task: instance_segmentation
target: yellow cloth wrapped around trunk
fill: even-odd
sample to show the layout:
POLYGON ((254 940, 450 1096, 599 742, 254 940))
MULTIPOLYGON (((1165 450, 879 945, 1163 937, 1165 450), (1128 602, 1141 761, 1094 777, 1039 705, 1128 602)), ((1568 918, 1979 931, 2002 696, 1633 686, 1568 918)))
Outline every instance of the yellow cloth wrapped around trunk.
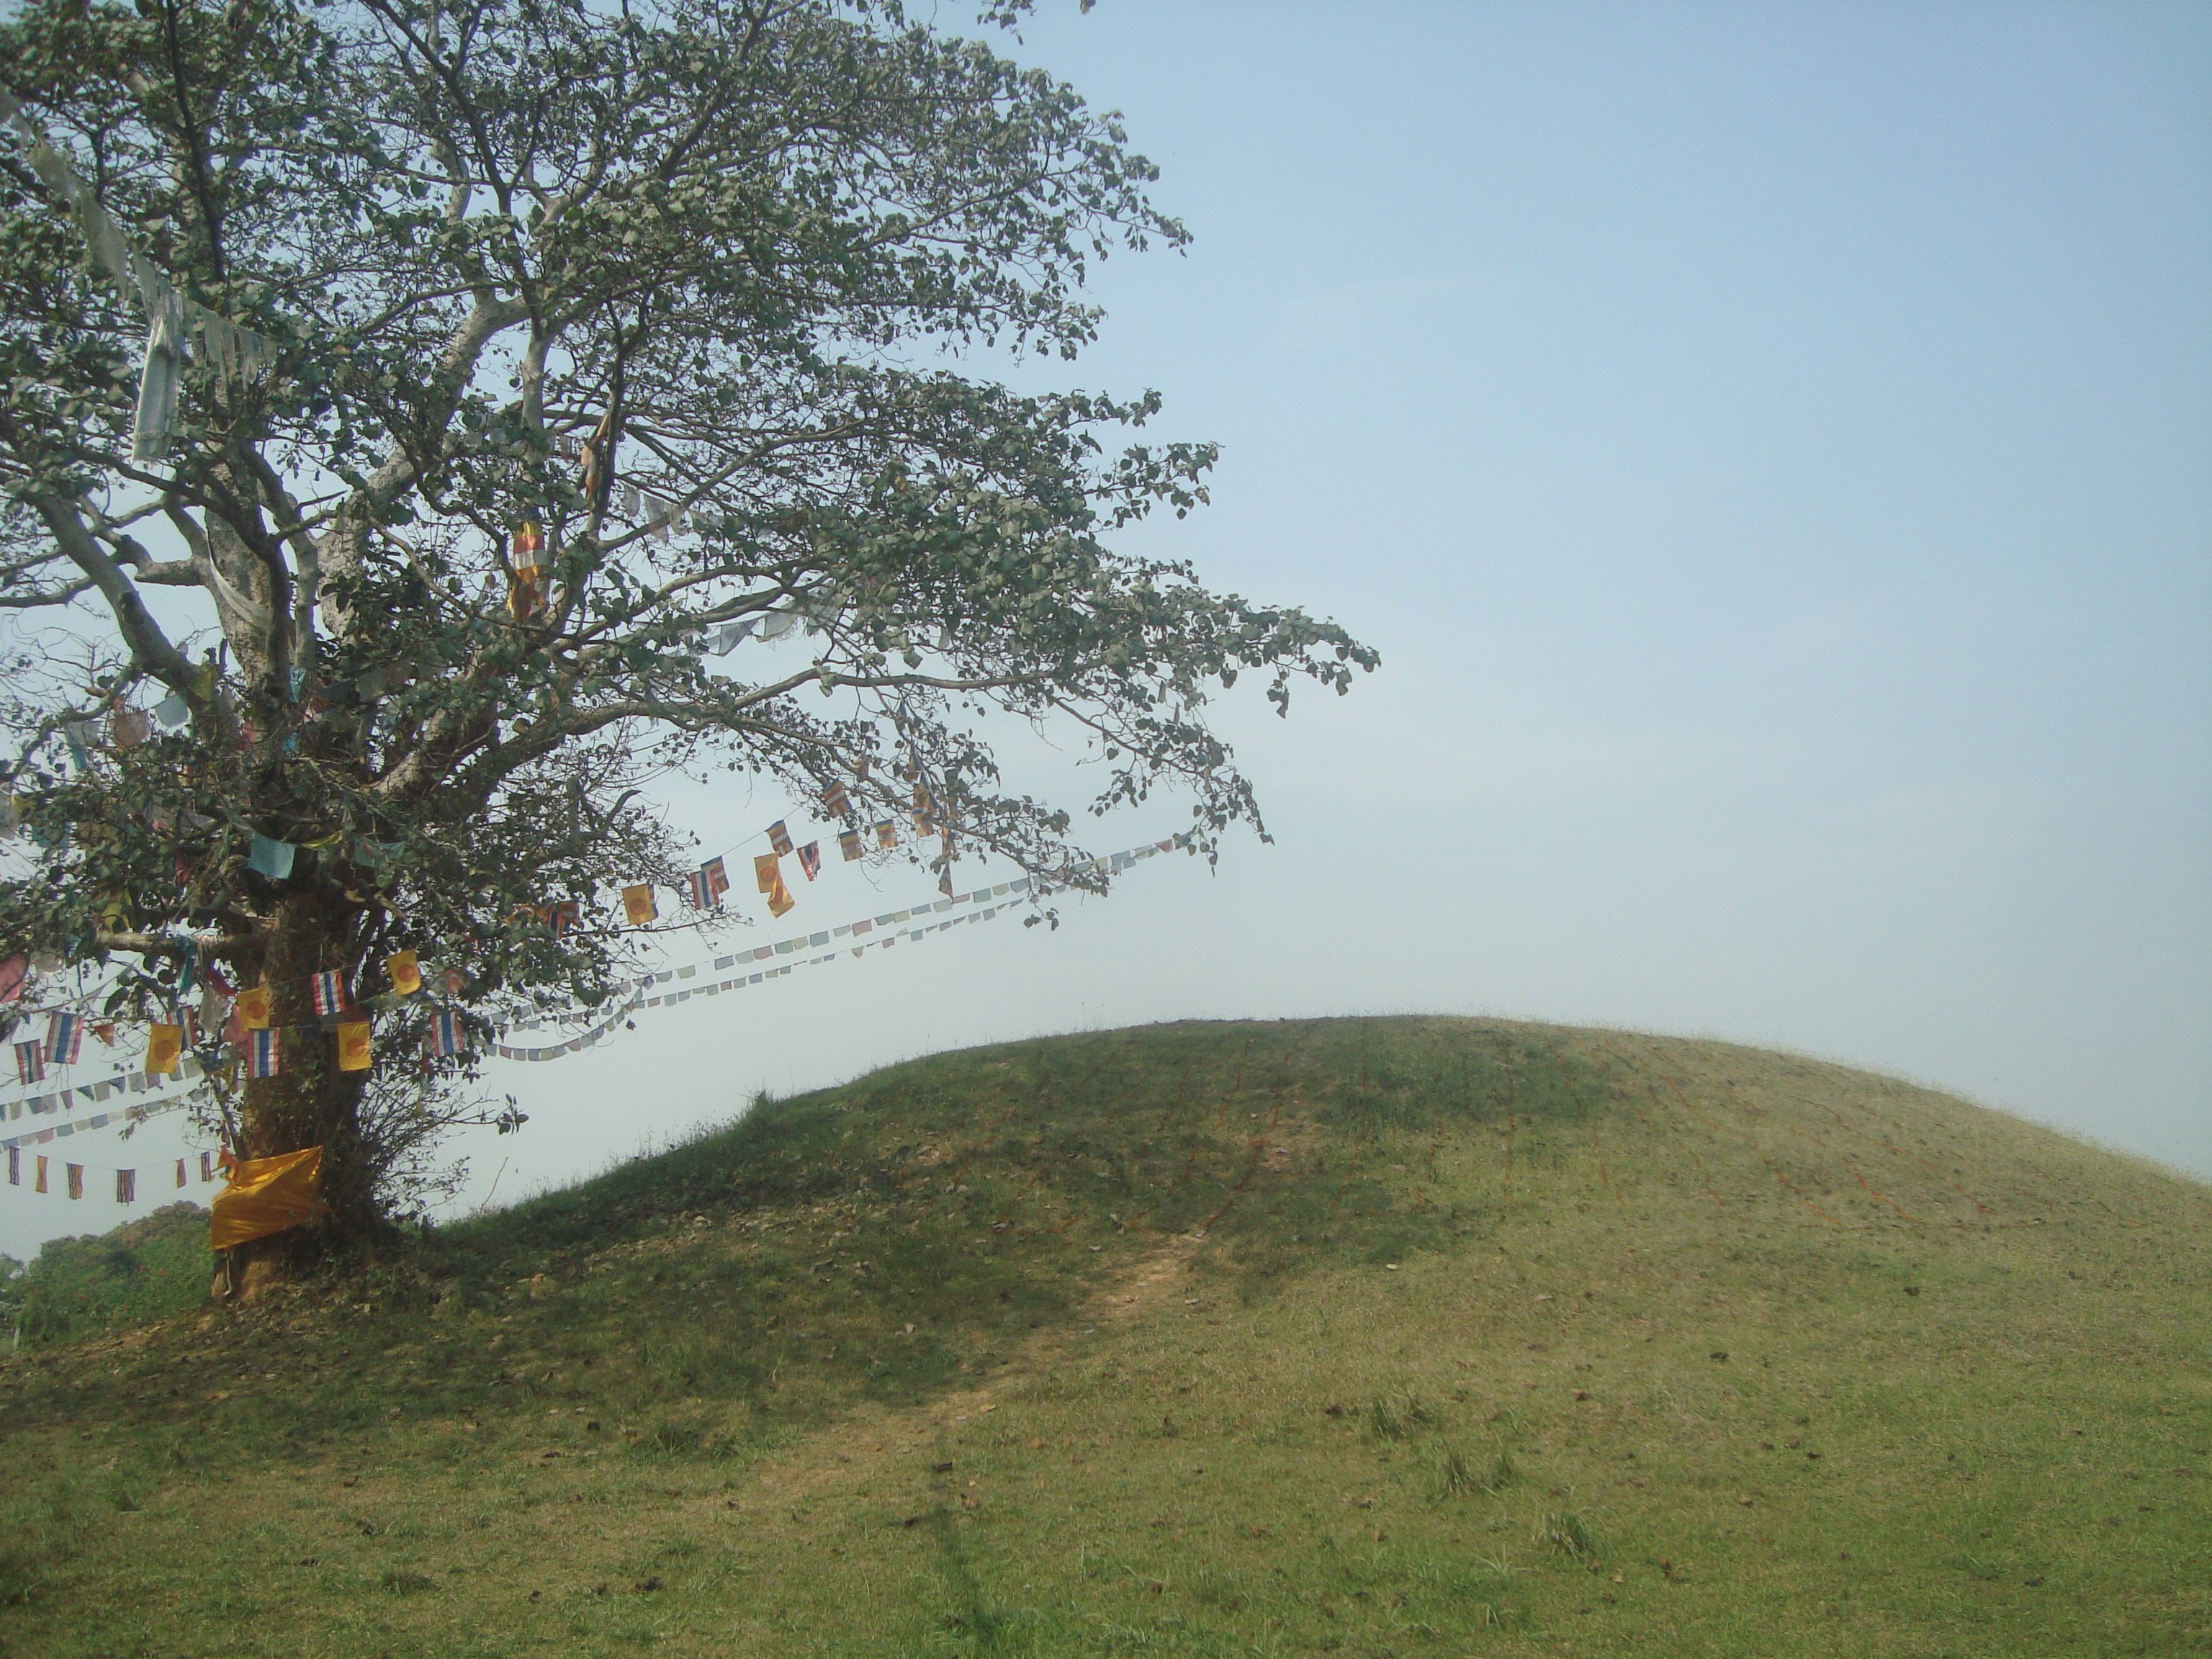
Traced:
POLYGON ((239 1161, 228 1166, 228 1185, 213 1199, 210 1246, 218 1251, 289 1229, 323 1215, 328 1208, 316 1191, 323 1149, 318 1146, 271 1158, 239 1161))

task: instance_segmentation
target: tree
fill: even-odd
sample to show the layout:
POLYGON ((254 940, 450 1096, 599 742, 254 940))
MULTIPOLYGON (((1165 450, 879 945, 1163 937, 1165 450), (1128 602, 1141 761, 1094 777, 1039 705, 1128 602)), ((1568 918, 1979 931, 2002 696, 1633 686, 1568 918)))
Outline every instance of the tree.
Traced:
MULTIPOLYGON (((687 851, 657 817, 647 787, 669 769, 737 768, 807 796, 843 786, 854 822, 926 807, 944 826, 932 859, 1000 854, 1053 887, 1096 887, 1064 807, 1012 787, 994 751, 1006 716, 1079 733, 1103 768, 1096 812, 1171 785, 1189 791, 1198 850, 1259 810, 1206 714, 1210 696, 1255 672, 1279 710, 1301 677, 1343 691, 1376 655, 1327 622, 1206 591, 1188 568, 1110 550, 1104 538, 1164 506, 1181 515, 1205 500, 1211 446, 1133 441, 1158 398, 1018 392, 972 369, 981 355, 1072 361, 1101 321, 1083 291, 1093 260, 1187 237, 1149 198, 1156 171, 1066 84, 908 19, 893 0, 665 0, 641 9, 566 0, 348 0, 343 3, 33 0, 0 31, 0 64, 21 112, 1 170, 1 557, 14 633, 4 709, 27 864, 0 887, 0 942, 107 972, 112 1010, 158 1013, 207 969, 272 991, 278 1027, 313 1027, 310 975, 336 969, 368 996, 399 948, 435 964, 431 994, 380 1009, 377 1087, 441 1097, 471 1062, 411 1055, 433 1003, 489 1018, 602 1004, 630 969, 634 937, 563 916, 619 882, 678 882, 687 851)), ((364 1079, 309 1042, 237 1097, 242 1152, 325 1146, 325 1244, 372 1227, 376 1167, 361 1130, 364 1079)))

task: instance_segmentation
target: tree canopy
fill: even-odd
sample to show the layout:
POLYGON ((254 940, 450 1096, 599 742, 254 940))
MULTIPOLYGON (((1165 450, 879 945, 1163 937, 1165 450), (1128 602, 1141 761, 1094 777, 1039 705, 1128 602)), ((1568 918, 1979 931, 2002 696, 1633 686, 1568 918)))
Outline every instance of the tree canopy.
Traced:
MULTIPOLYGON (((561 900, 591 905, 617 883, 678 881, 690 852, 655 810, 654 777, 727 765, 813 799, 841 785, 854 823, 927 805, 945 832, 928 855, 1001 854, 1050 886, 1094 884, 1067 806, 1007 784, 994 748, 1002 716, 1079 733, 1102 769, 1091 810, 1187 791, 1197 847, 1259 816, 1252 791, 1205 718, 1209 698, 1249 672, 1282 709, 1301 678, 1343 691, 1375 654, 1325 620, 1207 591, 1189 568, 1114 550, 1114 532, 1204 501, 1211 446, 1141 441, 1158 396, 1018 392, 978 368, 989 359, 1073 360, 1101 325, 1085 282, 1109 251, 1181 246, 1187 232, 1151 200, 1156 170, 1066 84, 873 0, 679 0, 616 7, 567 0, 33 2, 0 29, 0 74, 17 109, 0 164, 0 562, 5 583, 7 785, 25 830, 0 888, 0 949, 106 968, 110 1012, 159 1009, 211 963, 235 983, 271 987, 278 1024, 313 1020, 306 976, 336 969, 368 995, 395 950, 436 963, 435 994, 380 1010, 380 1054, 404 1051, 434 1005, 487 1013, 600 1003, 631 963, 629 934, 547 924, 561 900), (256 839, 300 849, 287 868, 253 857, 256 839)), ((367 1216, 375 1171, 357 1146, 363 1079, 315 1051, 241 1092, 242 1151, 331 1146, 324 1181, 342 1218, 367 1216)), ((394 1086, 435 1091, 466 1059, 410 1060, 394 1086)))

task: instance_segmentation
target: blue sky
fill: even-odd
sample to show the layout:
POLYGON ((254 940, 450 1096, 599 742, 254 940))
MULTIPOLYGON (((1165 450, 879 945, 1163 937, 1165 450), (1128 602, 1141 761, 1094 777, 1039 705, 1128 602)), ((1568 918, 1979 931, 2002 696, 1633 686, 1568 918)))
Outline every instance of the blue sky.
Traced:
MULTIPOLYGON (((2212 13, 2197 7, 1102 4, 1052 5, 1020 51, 1120 111, 1198 240, 1188 254, 1112 259, 1100 274, 1107 337, 1082 362, 1024 369, 1058 383, 1164 392, 1164 433, 1221 441, 1215 506, 1131 544, 1194 562, 1210 583, 1331 613, 1383 652, 1384 668, 1346 700, 1308 698, 1277 723, 1253 691, 1223 710, 1277 841, 1232 842, 1221 868, 1155 860, 1053 933, 1003 922, 662 1013, 596 1052, 495 1076, 533 1115, 521 1136, 471 1145, 473 1198, 517 1196, 742 1105, 937 1047, 1164 1018, 1445 1011, 1635 1026, 1790 1047, 1910 1076, 2212 1175, 2212 13)), ((927 892, 831 867, 793 920, 823 927, 927 892)), ((711 845, 731 845, 784 808, 718 787, 671 799, 711 845)), ((9 1233, 109 1225, 112 1205, 8 1206, 9 1233)), ((1171 832, 1183 809, 1164 802, 1097 829, 1102 849, 1171 832)), ((150 1125, 136 1157, 174 1156, 150 1125)))

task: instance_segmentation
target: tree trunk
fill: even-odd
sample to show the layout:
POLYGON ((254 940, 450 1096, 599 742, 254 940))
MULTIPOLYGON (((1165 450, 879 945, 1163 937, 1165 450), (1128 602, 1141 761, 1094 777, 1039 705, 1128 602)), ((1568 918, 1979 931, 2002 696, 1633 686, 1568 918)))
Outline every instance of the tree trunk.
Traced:
POLYGON ((337 967, 351 981, 360 908, 332 893, 310 887, 286 894, 275 911, 262 960, 262 981, 271 991, 270 1024, 279 1029, 279 1071, 273 1078, 246 1080, 241 1097, 240 1156, 262 1158, 319 1146, 324 1149, 319 1188, 329 1211, 320 1222, 246 1243, 233 1253, 231 1283, 238 1293, 249 1298, 319 1259, 362 1246, 374 1234, 377 1221, 371 1178, 362 1141, 359 1109, 368 1073, 338 1069, 334 1027, 315 1012, 311 979, 319 971, 337 967))

